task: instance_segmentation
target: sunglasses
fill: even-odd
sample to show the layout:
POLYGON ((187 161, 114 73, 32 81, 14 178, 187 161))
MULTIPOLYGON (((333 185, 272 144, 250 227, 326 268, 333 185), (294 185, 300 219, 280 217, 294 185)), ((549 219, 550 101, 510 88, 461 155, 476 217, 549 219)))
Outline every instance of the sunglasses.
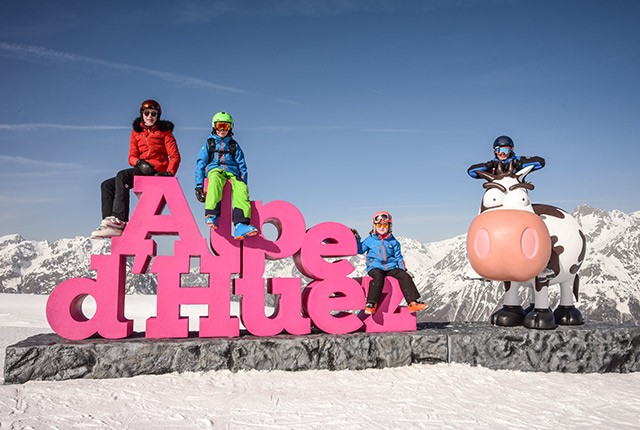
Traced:
POLYGON ((501 147, 497 147, 495 151, 496 153, 509 154, 511 153, 512 149, 512 148, 507 146, 503 146, 501 147))
POLYGON ((389 223, 387 222, 377 222, 379 223, 375 223, 376 228, 389 227, 389 223))
POLYGON ((157 111, 149 110, 144 110, 143 113, 144 117, 145 116, 157 117, 158 113, 157 111))
POLYGON ((227 131, 231 130, 231 124, 227 122, 216 122, 215 125, 215 129, 219 131, 227 131))
POLYGON ((374 223, 379 224, 387 224, 391 221, 391 217, 386 214, 382 214, 377 216, 374 218, 374 223))

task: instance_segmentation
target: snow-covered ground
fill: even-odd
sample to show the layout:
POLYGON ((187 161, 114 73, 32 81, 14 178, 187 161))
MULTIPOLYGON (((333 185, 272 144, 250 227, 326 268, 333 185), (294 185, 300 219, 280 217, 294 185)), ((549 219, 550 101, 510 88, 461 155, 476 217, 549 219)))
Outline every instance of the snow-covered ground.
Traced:
MULTIPOLYGON (((108 380, 71 380, 59 382, 29 382, 24 385, 0 385, 0 429, 98 428, 115 429, 208 429, 368 428, 509 429, 553 428, 574 429, 640 429, 640 374, 573 374, 496 371, 464 365, 442 364, 365 371, 245 372, 232 373, 227 371, 160 375, 108 380)), ((50 331, 44 316, 46 296, 0 294, 0 363, 4 368, 4 348, 31 335, 50 331)), ((127 296, 128 317, 135 318, 146 315, 153 307, 153 297, 127 296)))

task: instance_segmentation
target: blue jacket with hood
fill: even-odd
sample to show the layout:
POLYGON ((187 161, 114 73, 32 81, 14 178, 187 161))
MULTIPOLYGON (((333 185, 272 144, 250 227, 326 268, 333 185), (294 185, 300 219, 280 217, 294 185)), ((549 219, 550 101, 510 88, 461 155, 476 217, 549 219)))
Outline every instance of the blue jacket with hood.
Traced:
POLYGON ((231 134, 223 138, 215 134, 211 134, 200 151, 197 157, 195 175, 195 188, 203 187, 204 181, 210 171, 215 169, 230 172, 246 184, 248 183, 248 176, 247 167, 244 154, 239 144, 235 141, 236 148, 234 157, 228 152, 217 152, 220 151, 228 151, 232 138, 231 134), (215 143, 215 152, 212 157, 209 150, 209 139, 214 139, 215 143))
POLYGON ((359 236, 356 236, 359 254, 366 254, 366 268, 367 272, 375 268, 388 271, 398 267, 402 270, 406 270, 406 268, 399 243, 391 233, 385 237, 381 237, 374 232, 362 241, 359 236))

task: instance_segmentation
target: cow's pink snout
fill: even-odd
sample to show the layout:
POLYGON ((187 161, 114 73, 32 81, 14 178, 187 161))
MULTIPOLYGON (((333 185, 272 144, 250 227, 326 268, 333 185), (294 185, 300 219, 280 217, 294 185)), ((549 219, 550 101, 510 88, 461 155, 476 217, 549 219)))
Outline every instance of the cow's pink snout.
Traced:
POLYGON ((474 270, 484 278, 503 281, 508 280, 521 282, 531 279, 541 272, 548 262, 551 251, 551 241, 548 230, 540 217, 533 213, 519 210, 495 210, 482 213, 474 219, 469 229, 467 239, 467 255, 474 270))

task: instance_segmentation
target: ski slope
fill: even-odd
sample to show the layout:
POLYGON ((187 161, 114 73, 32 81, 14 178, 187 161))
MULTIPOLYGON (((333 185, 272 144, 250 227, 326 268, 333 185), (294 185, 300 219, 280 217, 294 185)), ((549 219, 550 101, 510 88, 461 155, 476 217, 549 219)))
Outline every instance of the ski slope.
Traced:
MULTIPOLYGON (((233 373, 226 371, 161 375, 105 380, 71 380, 59 382, 29 382, 24 385, 0 385, 0 429, 20 428, 181 429, 290 429, 377 428, 512 429, 551 428, 576 429, 637 429, 640 415, 640 374, 573 374, 496 371, 464 365, 439 364, 357 371, 258 372, 248 371, 233 373)), ((47 296, 0 294, 0 362, 4 368, 4 348, 31 335, 49 331, 44 315, 47 296)), ((152 309, 153 298, 148 296, 127 296, 128 317, 141 319, 152 309)))

